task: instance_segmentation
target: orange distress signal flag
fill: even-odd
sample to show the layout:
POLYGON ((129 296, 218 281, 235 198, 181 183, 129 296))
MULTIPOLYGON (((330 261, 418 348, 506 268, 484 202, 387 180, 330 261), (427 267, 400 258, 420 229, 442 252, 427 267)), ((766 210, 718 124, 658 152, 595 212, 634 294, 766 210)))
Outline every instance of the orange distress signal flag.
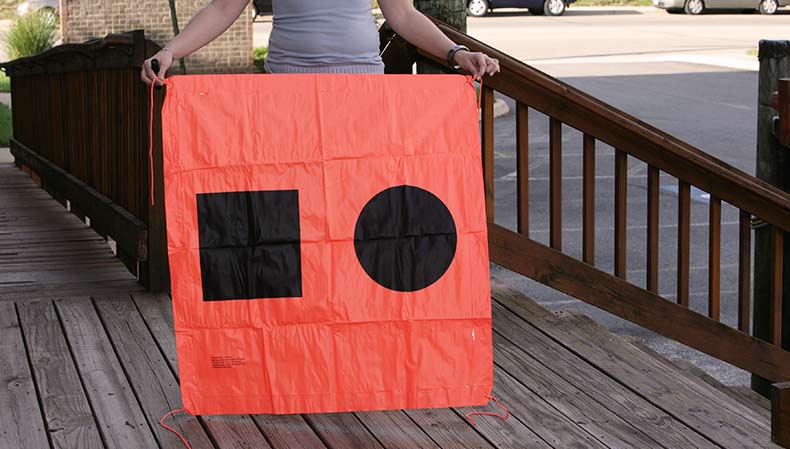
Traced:
POLYGON ((470 79, 459 76, 317 75, 205 75, 169 78, 163 113, 165 199, 177 349, 184 406, 192 414, 262 413, 301 413, 485 405, 491 390, 493 361, 487 239, 476 95, 470 79))

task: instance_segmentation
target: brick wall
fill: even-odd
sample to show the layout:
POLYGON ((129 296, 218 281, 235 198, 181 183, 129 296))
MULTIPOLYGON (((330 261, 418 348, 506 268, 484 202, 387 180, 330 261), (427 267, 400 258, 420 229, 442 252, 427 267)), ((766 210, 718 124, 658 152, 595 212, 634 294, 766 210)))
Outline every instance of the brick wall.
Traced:
MULTIPOLYGON (((168 0, 61 0, 63 42, 75 43, 98 37, 102 37, 109 33, 123 32, 135 29, 144 29, 148 38, 162 45, 173 37, 173 33, 168 0)), ((250 5, 229 30, 212 43, 187 58, 187 70, 191 73, 254 71, 252 56, 253 38, 251 10, 250 5)), ((182 29, 199 9, 210 2, 210 0, 176 0, 179 25, 182 29)))

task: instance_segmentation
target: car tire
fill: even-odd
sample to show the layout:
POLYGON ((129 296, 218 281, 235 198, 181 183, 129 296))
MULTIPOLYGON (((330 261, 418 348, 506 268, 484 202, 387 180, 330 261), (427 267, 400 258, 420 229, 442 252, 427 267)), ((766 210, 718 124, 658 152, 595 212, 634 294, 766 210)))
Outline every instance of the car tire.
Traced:
POLYGON ((488 0, 469 0, 467 4, 467 15, 474 17, 481 17, 486 15, 490 7, 488 0))
POLYGON ((705 5, 703 0, 686 0, 684 8, 684 13, 691 15, 699 15, 703 13, 705 9, 705 5))
POLYGON ((545 15, 550 16, 560 16, 564 14, 566 7, 565 0, 545 0, 544 3, 544 8, 543 8, 545 15))
POLYGON ((536 16, 540 16, 544 15, 544 11, 543 8, 529 8, 528 10, 531 14, 536 16))
POLYGON ((771 15, 775 14, 778 9, 778 0, 762 0, 759 5, 758 9, 761 14, 767 15, 771 15))

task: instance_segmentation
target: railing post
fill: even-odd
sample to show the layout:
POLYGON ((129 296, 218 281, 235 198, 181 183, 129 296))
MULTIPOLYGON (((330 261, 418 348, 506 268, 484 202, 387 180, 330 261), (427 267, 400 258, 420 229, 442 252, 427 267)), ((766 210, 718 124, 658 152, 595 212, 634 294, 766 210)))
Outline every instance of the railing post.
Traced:
POLYGON ((771 431, 772 441, 778 445, 786 448, 790 448, 790 382, 772 384, 771 399, 771 418, 772 416, 771 431))
MULTIPOLYGON (((761 41, 759 51, 760 67, 758 93, 757 155, 756 176, 765 181, 786 191, 790 191, 790 179, 787 175, 790 171, 790 149, 781 146, 773 132, 773 120, 777 113, 771 108, 771 96, 777 89, 779 79, 790 77, 790 41, 761 41)), ((772 267, 773 263, 772 226, 757 226, 755 230, 754 281, 754 318, 753 336, 771 342, 772 322, 771 312, 772 308, 772 267)), ((769 381, 753 374, 752 379, 752 389, 769 398, 772 389, 769 381)), ((790 288, 783 288, 782 322, 790 322, 790 288)), ((790 326, 784 326, 782 338, 782 347, 790 350, 790 326)), ((790 287, 790 264, 785 264, 783 275, 783 284, 790 287)), ((784 260, 790 260, 790 239, 784 238, 784 260)))
MULTIPOLYGON (((152 158, 149 162, 153 168, 153 204, 151 204, 151 182, 150 177, 146 183, 148 194, 148 248, 147 261, 141 267, 140 274, 141 282, 150 291, 157 292, 170 291, 169 265, 168 260, 165 214, 164 193, 161 111, 165 95, 165 88, 155 89, 153 112, 153 120, 151 129, 153 145, 152 158)), ((146 57, 151 57, 159 48, 154 44, 149 44, 145 50, 146 57)), ((148 96, 146 94, 145 106, 150 107, 148 96)), ((149 130, 146 125, 146 138, 149 130)))
MULTIPOLYGON (((426 14, 442 21, 466 33, 466 0, 415 0, 414 5, 418 10, 426 14)), ((421 58, 417 63, 417 73, 434 74, 445 73, 440 67, 431 62, 421 58)))

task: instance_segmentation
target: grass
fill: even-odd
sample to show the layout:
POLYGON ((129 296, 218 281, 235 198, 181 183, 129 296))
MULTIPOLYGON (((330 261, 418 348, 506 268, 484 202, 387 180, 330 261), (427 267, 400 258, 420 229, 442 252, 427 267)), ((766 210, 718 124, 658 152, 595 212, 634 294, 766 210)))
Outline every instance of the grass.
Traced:
POLYGON ((10 91, 10 79, 5 73, 5 72, 0 71, 0 92, 5 93, 11 92, 10 91))
POLYGON ((9 59, 15 59, 40 53, 50 48, 56 39, 56 34, 59 27, 59 21, 57 15, 47 11, 37 11, 14 19, 13 23, 5 36, 5 42, 8 52, 9 59))
POLYGON ((652 6, 652 0, 579 0, 572 4, 572 6, 652 6))
POLYGON ((262 46, 260 47, 256 47, 253 52, 254 62, 255 65, 261 73, 265 73, 264 62, 266 57, 268 53, 268 47, 262 46))
POLYGON ((11 110, 10 107, 4 104, 0 104, 0 147, 9 147, 9 142, 12 132, 11 110))

